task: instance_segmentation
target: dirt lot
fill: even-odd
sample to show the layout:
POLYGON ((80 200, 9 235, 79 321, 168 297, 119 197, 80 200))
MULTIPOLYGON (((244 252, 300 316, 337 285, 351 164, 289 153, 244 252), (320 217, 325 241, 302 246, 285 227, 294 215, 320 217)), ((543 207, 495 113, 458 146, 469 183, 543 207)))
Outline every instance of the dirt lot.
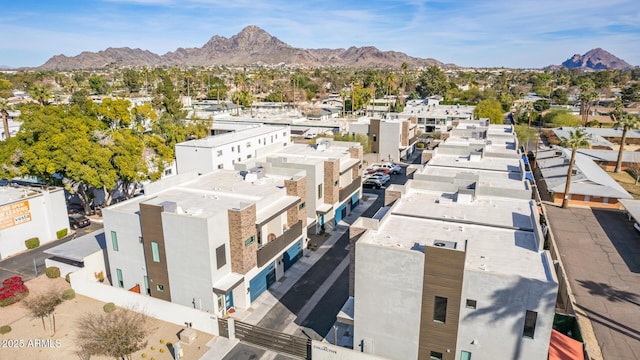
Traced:
MULTIPOLYGON (((56 331, 54 335, 50 330, 48 320, 44 319, 48 329, 43 331, 42 320, 30 317, 24 305, 20 302, 0 309, 0 325, 10 325, 13 330, 7 334, 0 335, 0 354, 2 359, 29 359, 33 360, 58 359, 79 359, 76 354, 77 348, 74 338, 79 327, 78 319, 86 313, 101 313, 104 303, 84 296, 76 296, 76 298, 64 302, 56 308, 55 314, 56 324, 56 331)), ((151 331, 146 348, 132 355, 132 359, 145 359, 168 360, 173 359, 168 342, 174 343, 178 341, 178 333, 184 328, 179 326, 150 318, 148 324, 151 331)), ((38 295, 52 288, 60 292, 70 287, 63 278, 50 279, 45 276, 40 276, 25 283, 30 291, 29 296, 38 295)), ((198 359, 209 349, 205 344, 212 339, 211 335, 199 332, 196 342, 190 345, 180 344, 183 351, 183 359, 198 359)), ((92 356, 91 359, 111 359, 104 357, 92 356)))

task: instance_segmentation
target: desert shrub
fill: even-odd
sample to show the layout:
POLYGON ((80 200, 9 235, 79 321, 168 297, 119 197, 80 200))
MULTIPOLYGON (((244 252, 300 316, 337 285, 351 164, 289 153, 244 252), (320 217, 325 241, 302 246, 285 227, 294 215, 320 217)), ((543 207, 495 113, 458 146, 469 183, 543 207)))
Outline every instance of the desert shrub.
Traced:
POLYGON ((160 343, 163 344, 165 344, 166 341, 164 339, 160 339, 160 343))
POLYGON ((45 273, 47 277, 52 279, 60 277, 60 270, 58 267, 52 266, 51 267, 47 267, 45 270, 45 273))
POLYGON ((161 353, 165 353, 166 350, 163 348, 162 348, 158 351, 161 353))
POLYGON ((150 350, 151 349, 153 351, 157 350, 156 349, 156 347, 155 346, 151 346, 150 350))
POLYGON ((65 281, 68 283, 70 283, 70 273, 67 273, 65 276, 65 281))
POLYGON ((143 358, 147 358, 149 356, 145 353, 142 353, 141 357, 143 358))
POLYGON ((68 233, 68 229, 66 228, 59 230, 56 233, 57 239, 61 239, 64 238, 67 234, 68 233))
POLYGON ((108 303, 106 303, 103 307, 104 312, 109 313, 110 313, 116 310, 116 305, 112 302, 108 303))
POLYGON ((12 331, 11 327, 8 325, 2 325, 4 326, 0 326, 0 334, 6 334, 12 331))
POLYGON ((37 248, 40 244, 39 238, 35 237, 25 240, 25 245, 27 249, 32 249, 37 248))
POLYGON ((15 276, 10 278, 3 281, 3 286, 0 290, 0 307, 4 307, 18 302, 28 296, 29 292, 27 287, 23 284, 22 280, 19 276, 15 276))
POLYGON ((76 295, 74 290, 72 289, 66 289, 62 294, 62 299, 65 300, 69 300, 74 299, 76 295))

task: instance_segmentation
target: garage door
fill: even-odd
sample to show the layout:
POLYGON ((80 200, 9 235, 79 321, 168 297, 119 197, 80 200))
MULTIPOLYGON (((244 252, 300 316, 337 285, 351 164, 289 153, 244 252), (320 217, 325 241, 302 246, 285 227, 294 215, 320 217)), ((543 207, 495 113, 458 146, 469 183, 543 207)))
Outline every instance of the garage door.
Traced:
POLYGON ((271 286, 276 281, 275 268, 273 261, 271 264, 270 264, 251 280, 249 284, 250 286, 250 301, 252 302, 271 286))
POLYGON ((284 271, 287 271, 302 255, 302 238, 293 244, 283 255, 284 271))

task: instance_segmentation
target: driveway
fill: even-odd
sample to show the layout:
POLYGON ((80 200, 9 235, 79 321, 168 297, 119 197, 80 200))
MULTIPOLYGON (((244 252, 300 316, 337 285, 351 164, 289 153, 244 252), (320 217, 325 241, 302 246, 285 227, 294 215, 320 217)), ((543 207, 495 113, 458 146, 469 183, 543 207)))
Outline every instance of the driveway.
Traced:
POLYGON ((589 317, 604 358, 608 360, 631 360, 640 359, 640 235, 633 229, 633 222, 628 220, 623 211, 574 208, 563 209, 547 204, 548 219, 552 230, 575 297, 577 309, 581 309, 589 317))

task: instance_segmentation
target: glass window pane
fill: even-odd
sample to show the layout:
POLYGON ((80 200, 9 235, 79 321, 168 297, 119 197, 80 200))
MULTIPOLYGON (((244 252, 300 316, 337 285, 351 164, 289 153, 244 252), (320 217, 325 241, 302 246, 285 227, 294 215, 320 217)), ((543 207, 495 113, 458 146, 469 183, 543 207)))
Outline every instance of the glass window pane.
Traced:
POLYGON ((437 296, 435 297, 434 310, 434 315, 433 320, 437 322, 440 322, 445 323, 446 318, 447 302, 447 298, 437 296))
POLYGON ((114 251, 118 251, 119 250, 118 247, 117 235, 115 231, 111 231, 111 236, 113 249, 114 251))
POLYGON ((154 262, 160 262, 159 247, 157 242, 151 242, 152 252, 152 257, 154 262))

